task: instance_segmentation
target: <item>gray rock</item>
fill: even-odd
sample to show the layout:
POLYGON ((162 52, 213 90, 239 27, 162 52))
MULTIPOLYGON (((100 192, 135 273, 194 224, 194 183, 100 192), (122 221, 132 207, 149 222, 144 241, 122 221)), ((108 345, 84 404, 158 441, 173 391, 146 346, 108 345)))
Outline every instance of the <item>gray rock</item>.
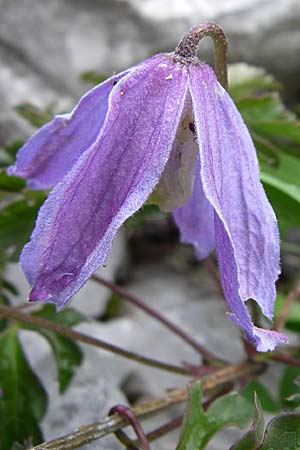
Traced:
MULTIPOLYGON (((35 0, 0 0, 0 55, 2 63, 0 73, 1 88, 0 93, 1 106, 0 113, 0 143, 12 137, 29 135, 32 131, 25 123, 16 117, 12 107, 21 102, 31 101, 44 108, 49 102, 55 102, 57 111, 67 110, 87 87, 78 80, 83 71, 92 69, 109 74, 129 66, 159 51, 173 50, 180 37, 192 25, 207 20, 215 20, 223 26, 229 38, 231 61, 242 61, 263 66, 286 84, 290 92, 297 92, 300 63, 300 5, 298 0, 233 0, 225 2, 218 0, 177 0, 173 2, 154 0, 88 0, 71 0, 46 2, 35 0)), ((204 59, 211 59, 211 47, 203 41, 200 52, 204 59)))
MULTIPOLYGON (((55 362, 50 348, 46 341, 36 333, 25 331, 21 331, 20 336, 23 347, 32 367, 42 381, 48 395, 49 402, 46 414, 41 423, 41 427, 45 440, 51 440, 72 432, 82 425, 91 423, 100 420, 106 416, 111 406, 119 403, 123 404, 127 402, 126 398, 119 388, 128 375, 128 370, 119 359, 113 362, 113 368, 110 359, 95 347, 82 346, 84 353, 84 362, 77 371, 67 391, 59 395, 55 362)), ((121 448, 115 436, 111 435, 93 444, 81 448, 87 450, 97 449, 116 450, 121 448)), ((93 334, 93 325, 90 325, 91 334, 93 334)))

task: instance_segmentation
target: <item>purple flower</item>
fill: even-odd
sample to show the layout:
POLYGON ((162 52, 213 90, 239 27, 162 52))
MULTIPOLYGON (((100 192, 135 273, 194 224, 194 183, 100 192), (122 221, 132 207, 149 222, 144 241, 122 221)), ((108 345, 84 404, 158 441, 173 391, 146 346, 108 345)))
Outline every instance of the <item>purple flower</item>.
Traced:
POLYGON ((230 311, 229 317, 243 329, 248 339, 261 351, 272 350, 278 343, 287 341, 283 334, 255 327, 245 306, 246 299, 255 299, 268 319, 272 319, 275 295, 275 285, 279 272, 279 238, 276 218, 259 180, 259 170, 254 146, 246 126, 227 92, 217 80, 213 70, 194 56, 178 53, 157 55, 130 69, 107 80, 87 93, 70 114, 57 116, 34 134, 18 153, 16 165, 9 169, 9 173, 27 178, 29 186, 35 188, 54 188, 40 211, 30 242, 24 247, 21 257, 21 264, 31 286, 30 301, 53 301, 59 310, 82 286, 99 266, 105 263, 113 239, 121 225, 147 201, 158 204, 162 210, 171 211, 181 234, 182 242, 193 244, 199 259, 204 258, 216 248, 224 292, 230 311))

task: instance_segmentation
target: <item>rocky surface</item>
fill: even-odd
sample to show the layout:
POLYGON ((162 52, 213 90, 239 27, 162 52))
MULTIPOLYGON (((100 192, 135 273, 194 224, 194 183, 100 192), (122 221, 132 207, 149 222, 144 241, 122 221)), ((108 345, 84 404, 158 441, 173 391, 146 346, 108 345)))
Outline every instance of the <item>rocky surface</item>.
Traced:
MULTIPOLYGON (((155 0, 63 0, 53 0, 49 2, 34 0, 0 0, 0 55, 1 59, 0 80, 0 144, 13 137, 24 137, 32 132, 25 122, 17 118, 12 108, 21 102, 30 101, 42 107, 54 102, 56 111, 68 110, 88 86, 78 80, 81 73, 91 69, 109 74, 131 65, 159 51, 172 50, 181 36, 191 25, 207 20, 214 20, 223 25, 230 41, 230 61, 243 61, 264 66, 287 84, 290 92, 299 94, 300 46, 300 4, 298 0, 235 0, 224 2, 220 0, 177 0, 172 2, 155 0)), ((205 41, 200 47, 205 59, 210 51, 205 41)))
MULTIPOLYGON (((41 426, 46 439, 52 439, 75 430, 79 425, 93 422, 106 415, 111 406, 117 403, 126 403, 130 400, 163 395, 166 389, 183 385, 189 378, 178 375, 174 375, 140 365, 93 347, 82 345, 85 357, 84 363, 78 370, 65 395, 59 396, 56 378, 56 369, 50 349, 43 339, 30 332, 22 332, 22 343, 33 367, 41 378, 47 389, 50 401, 49 408, 41 426)), ((219 296, 205 268, 197 267, 193 270, 180 273, 178 263, 174 264, 176 258, 159 264, 142 265, 134 270, 128 289, 134 293, 192 334, 195 338, 222 357, 237 360, 242 354, 242 349, 239 339, 239 332, 225 316, 226 307, 224 302, 219 296)), ((158 323, 139 310, 126 304, 121 317, 108 322, 84 322, 76 327, 80 331, 134 351, 178 365, 183 361, 198 364, 201 358, 196 352, 158 323)), ((145 422, 145 429, 150 430, 178 415, 182 408, 176 408, 145 422)), ((178 435, 176 431, 150 447, 157 450, 175 448, 178 435)), ((101 441, 88 445, 89 450, 102 448, 111 449, 120 448, 112 435, 107 441, 101 441)))

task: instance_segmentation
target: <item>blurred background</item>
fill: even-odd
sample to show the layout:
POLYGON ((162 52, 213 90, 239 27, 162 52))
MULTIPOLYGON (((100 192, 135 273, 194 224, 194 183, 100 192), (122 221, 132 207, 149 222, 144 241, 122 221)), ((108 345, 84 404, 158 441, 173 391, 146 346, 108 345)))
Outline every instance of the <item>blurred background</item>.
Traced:
MULTIPOLYGON (((274 169, 285 167, 281 182, 293 171, 293 192, 282 199, 276 190, 280 186, 266 177, 265 187, 280 220, 283 242, 283 291, 299 275, 300 253, 300 166, 299 162, 300 130, 296 118, 300 110, 300 0, 12 0, 0 0, 0 145, 10 157, 14 151, 14 143, 27 139, 39 125, 51 118, 54 113, 69 111, 84 92, 99 80, 128 67, 158 52, 173 51, 180 38, 193 25, 209 20, 215 21, 224 28, 229 42, 229 63, 241 62, 262 68, 282 84, 280 90, 284 104, 276 97, 276 113, 285 124, 277 142, 267 131, 257 127, 260 134, 256 144, 261 154, 268 155, 265 169, 269 176, 268 161, 274 169), (291 159, 277 157, 282 150, 297 159, 297 167, 291 159), (293 145, 279 147, 286 133, 293 145), (284 103, 292 112, 287 114, 284 103), (290 222, 285 222, 285 212, 290 222)), ((178 244, 178 234, 170 218, 153 210, 147 210, 145 217, 139 216, 119 233, 105 268, 99 271, 99 275, 124 283, 127 288, 183 326, 211 350, 230 360, 236 360, 243 355, 239 332, 225 316, 226 307, 216 281, 215 260, 200 263, 195 260, 192 249, 178 244)), ((82 347, 84 361, 65 393, 60 395, 56 376, 55 361, 45 341, 34 333, 23 330, 20 335, 24 350, 31 365, 46 387, 50 401, 42 423, 43 438, 50 439, 71 431, 82 424, 92 422, 105 415, 110 406, 118 402, 131 402, 149 395, 161 395, 166 388, 181 384, 186 380, 179 376, 162 374, 154 369, 145 369, 94 348, 82 347)), ((79 330, 130 349, 171 361, 195 361, 195 354, 156 323, 130 307, 120 306, 120 300, 91 280, 72 302, 72 306, 85 313, 91 321, 77 326, 79 330)), ((17 209, 17 219, 22 225, 13 227, 8 221, 1 242, 6 257, 1 262, 5 280, 17 287, 18 295, 7 293, 13 305, 26 301, 28 287, 17 263, 18 253, 29 235, 37 210, 43 199, 25 193, 27 204, 36 208, 25 227, 26 217, 17 209), (11 245, 19 237, 18 248, 11 250, 11 245)), ((204 61, 213 62, 212 44, 206 39, 199 45, 199 55, 204 61)), ((215 439, 210 448, 215 450, 227 448, 233 439, 230 432, 215 439)), ((175 448, 177 435, 171 434, 153 447, 160 450, 175 448)), ((87 448, 114 449, 120 448, 113 436, 87 448)), ((267 91, 275 86, 272 78, 265 78, 264 71, 258 71, 257 80, 266 80, 260 85, 267 91)), ((245 66, 231 73, 234 80, 253 72, 245 66)), ((244 105, 240 104, 249 122, 257 105, 244 105)), ((271 383, 266 382, 273 391, 281 374, 274 372, 271 383)), ((271 135, 275 131, 278 118, 268 105, 267 112, 275 116, 271 135)), ((158 417, 151 422, 150 428, 161 423, 158 417)), ((171 419, 173 414, 165 413, 163 420, 171 419)), ((1 196, 5 206, 8 197, 1 196)))
MULTIPOLYGON (((214 20, 224 27, 229 40, 229 57, 231 62, 242 61, 263 67, 283 83, 286 89, 285 95, 292 101, 297 101, 300 94, 299 82, 300 68, 300 2, 295 0, 191 0, 6 0, 1 0, 0 47, 1 66, 0 73, 0 144, 12 137, 28 136, 29 130, 13 111, 16 105, 29 100, 42 108, 53 102, 56 109, 68 109, 88 87, 79 79, 82 73, 92 70, 106 74, 121 70, 160 51, 172 51, 180 38, 191 26, 206 20, 214 20)), ((201 43, 200 55, 205 59, 211 60, 209 41, 201 43)))

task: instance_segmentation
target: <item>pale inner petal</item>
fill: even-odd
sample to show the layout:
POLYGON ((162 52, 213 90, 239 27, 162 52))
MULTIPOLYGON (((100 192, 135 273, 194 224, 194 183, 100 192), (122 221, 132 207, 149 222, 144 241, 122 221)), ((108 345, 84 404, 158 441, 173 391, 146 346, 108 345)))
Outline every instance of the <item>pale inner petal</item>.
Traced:
POLYGON ((191 194, 194 180, 194 169, 197 157, 197 146, 194 128, 194 123, 191 98, 192 97, 188 96, 172 148, 171 154, 160 180, 158 184, 148 200, 148 203, 152 203, 157 204, 162 211, 169 212, 182 205, 187 201, 191 194))

